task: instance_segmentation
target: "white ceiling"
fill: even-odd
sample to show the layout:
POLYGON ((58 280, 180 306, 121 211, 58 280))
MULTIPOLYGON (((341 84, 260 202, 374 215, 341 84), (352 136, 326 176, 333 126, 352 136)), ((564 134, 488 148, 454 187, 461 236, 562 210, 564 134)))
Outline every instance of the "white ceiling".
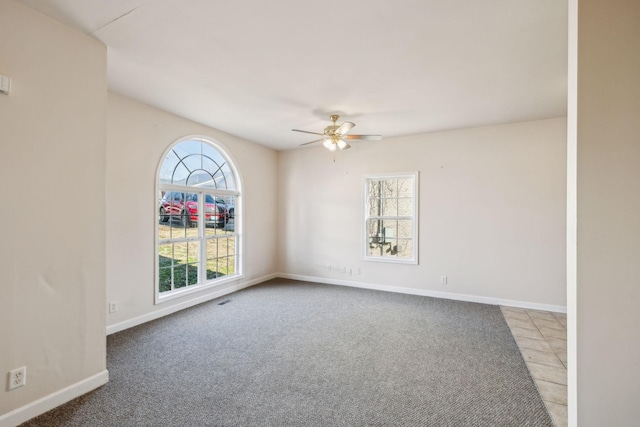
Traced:
POLYGON ((108 77, 110 90, 207 125, 279 150, 295 148, 314 137, 291 131, 291 127, 321 132, 334 112, 358 125, 351 133, 375 133, 389 137, 442 130, 566 116, 567 70, 567 2, 563 0, 332 0, 322 1, 300 0, 18 0, 101 41, 108 46, 108 77))

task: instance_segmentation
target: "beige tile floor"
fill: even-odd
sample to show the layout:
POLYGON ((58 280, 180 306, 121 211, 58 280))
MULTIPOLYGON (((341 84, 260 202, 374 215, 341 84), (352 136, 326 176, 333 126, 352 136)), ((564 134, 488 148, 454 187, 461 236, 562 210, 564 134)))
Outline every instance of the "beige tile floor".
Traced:
POLYGON ((567 416, 567 363, 566 314, 502 306, 501 307, 502 312, 518 345, 524 360, 552 419, 557 427, 563 427, 568 425, 567 416))

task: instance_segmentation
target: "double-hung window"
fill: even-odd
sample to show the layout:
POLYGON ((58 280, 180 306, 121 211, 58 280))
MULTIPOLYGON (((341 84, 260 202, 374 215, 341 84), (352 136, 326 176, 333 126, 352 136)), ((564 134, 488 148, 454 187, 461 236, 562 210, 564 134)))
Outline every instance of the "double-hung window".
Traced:
POLYGON ((364 260, 418 264, 418 227, 417 220, 418 198, 418 172, 414 173, 375 175, 365 176, 364 181, 365 206, 364 219, 364 228, 365 241, 364 260))
POLYGON ((239 233, 241 216, 237 210, 240 195, 235 169, 224 152, 210 141, 199 138, 191 138, 177 142, 168 152, 159 167, 157 205, 157 237, 156 302, 196 289, 224 282, 240 275, 239 233))

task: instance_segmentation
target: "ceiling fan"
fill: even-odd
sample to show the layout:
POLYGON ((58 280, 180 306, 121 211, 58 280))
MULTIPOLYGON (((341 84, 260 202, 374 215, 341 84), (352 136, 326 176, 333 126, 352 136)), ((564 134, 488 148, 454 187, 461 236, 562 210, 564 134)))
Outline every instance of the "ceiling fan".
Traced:
POLYGON ((322 138, 316 140, 301 144, 301 146, 307 145, 322 141, 325 148, 329 149, 331 151, 342 150, 351 148, 351 145, 346 142, 348 140, 382 140, 382 135, 349 135, 348 133, 355 125, 354 123, 347 121, 338 126, 336 122, 339 118, 338 114, 329 116, 333 124, 326 127, 325 128, 323 133, 314 132, 296 129, 292 129, 292 131, 307 133, 322 136, 322 138))

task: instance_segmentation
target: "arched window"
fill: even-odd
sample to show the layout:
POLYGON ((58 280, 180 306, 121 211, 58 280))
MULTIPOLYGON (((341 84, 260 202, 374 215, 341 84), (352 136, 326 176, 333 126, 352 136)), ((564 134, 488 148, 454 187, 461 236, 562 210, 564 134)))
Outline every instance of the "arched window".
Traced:
POLYGON ((240 215, 236 215, 240 193, 235 168, 223 150, 207 139, 193 137, 179 141, 170 148, 159 167, 158 178, 157 228, 157 246, 156 302, 194 289, 227 281, 240 275, 239 244, 240 215))

